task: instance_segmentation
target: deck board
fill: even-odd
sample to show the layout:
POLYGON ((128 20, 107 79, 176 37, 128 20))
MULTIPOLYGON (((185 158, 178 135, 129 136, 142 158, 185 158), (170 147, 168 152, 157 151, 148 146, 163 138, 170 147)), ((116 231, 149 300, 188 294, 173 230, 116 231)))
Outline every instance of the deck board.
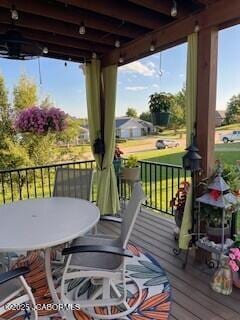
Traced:
MULTIPOLYGON (((195 265, 191 258, 186 269, 182 270, 182 263, 180 258, 175 256, 172 249, 176 246, 173 235, 173 221, 169 219, 164 218, 159 215, 153 214, 148 211, 143 210, 140 214, 132 234, 131 241, 145 250, 151 253, 156 260, 158 260, 167 273, 172 287, 172 292, 173 300, 170 320, 240 320, 240 290, 234 289, 232 296, 225 296, 218 294, 211 290, 209 284, 211 277, 208 270, 195 265)), ((119 225, 109 222, 105 222, 101 224, 99 231, 115 234, 119 232, 119 225)))

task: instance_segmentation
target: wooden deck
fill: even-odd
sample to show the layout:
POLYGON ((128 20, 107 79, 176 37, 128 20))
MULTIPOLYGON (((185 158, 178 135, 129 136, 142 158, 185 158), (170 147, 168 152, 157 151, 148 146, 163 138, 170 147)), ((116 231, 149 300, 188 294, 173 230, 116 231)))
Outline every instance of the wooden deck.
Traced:
MULTIPOLYGON (((234 289, 231 296, 223 296, 212 291, 209 285, 211 277, 208 267, 204 266, 196 266, 191 260, 184 271, 182 268, 182 264, 179 257, 175 256, 172 249, 176 246, 173 235, 173 222, 170 220, 144 210, 140 215, 135 226, 131 240, 136 244, 153 255, 160 263, 167 273, 172 289, 172 300, 173 298, 170 320, 240 320, 240 289, 234 289)), ((100 229, 105 232, 117 233, 120 227, 115 223, 103 222, 100 229)))

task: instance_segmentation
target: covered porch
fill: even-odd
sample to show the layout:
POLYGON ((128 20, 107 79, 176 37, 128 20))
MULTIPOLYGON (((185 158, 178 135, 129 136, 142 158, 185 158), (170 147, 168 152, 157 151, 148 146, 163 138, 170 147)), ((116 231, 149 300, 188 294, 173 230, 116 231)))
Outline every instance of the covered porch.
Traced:
MULTIPOLYGON (((52 181, 56 167, 61 166, 88 168, 96 167, 100 177, 97 184, 93 187, 92 196, 101 210, 101 214, 116 214, 119 208, 118 200, 117 183, 112 164, 115 142, 114 122, 117 67, 172 47, 181 43, 188 42, 189 47, 187 88, 188 92, 188 145, 193 135, 202 157, 202 177, 209 176, 212 172, 214 164, 214 136, 216 95, 218 31, 222 29, 239 23, 240 2, 236 0, 193 0, 188 2, 164 0, 160 2, 135 0, 125 1, 96 1, 82 2, 71 0, 45 2, 17 1, 3 0, 0 4, 0 30, 2 34, 9 30, 13 24, 9 15, 16 9, 19 16, 15 19, 14 26, 27 39, 34 40, 46 48, 44 55, 51 58, 82 63, 86 65, 86 75, 91 144, 93 149, 97 139, 101 140, 103 151, 94 154, 96 162, 59 164, 34 168, 24 168, 1 171, 1 203, 39 197, 48 197, 52 195, 52 181), (39 172, 39 185, 36 189, 35 171, 39 172), (28 181, 28 173, 34 172, 32 181, 28 181)), ((182 179, 190 175, 180 167, 176 166, 141 162, 141 180, 148 199, 135 225, 131 241, 152 255, 163 267, 166 271, 172 287, 173 301, 170 319, 183 320, 234 320, 239 318, 240 310, 239 304, 240 296, 235 288, 231 296, 225 297, 212 291, 209 286, 212 271, 196 264, 191 256, 186 269, 182 269, 182 260, 174 255, 173 250, 176 246, 173 234, 173 209, 169 208, 169 202, 174 196, 182 179), (170 219, 163 215, 170 215, 170 219)), ((100 230, 118 235, 119 228, 112 223, 102 224, 100 230)), ((129 194, 127 185, 119 186, 120 201, 125 201, 129 194)))

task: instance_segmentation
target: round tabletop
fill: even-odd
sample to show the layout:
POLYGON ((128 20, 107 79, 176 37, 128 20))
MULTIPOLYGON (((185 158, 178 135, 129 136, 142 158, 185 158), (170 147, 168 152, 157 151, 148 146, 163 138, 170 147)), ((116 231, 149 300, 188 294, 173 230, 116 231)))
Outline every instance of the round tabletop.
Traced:
POLYGON ((0 252, 20 251, 42 249, 54 246, 68 242, 89 231, 98 221, 100 217, 99 209, 92 203, 88 201, 80 199, 61 197, 50 198, 23 200, 4 205, 0 207, 0 252))

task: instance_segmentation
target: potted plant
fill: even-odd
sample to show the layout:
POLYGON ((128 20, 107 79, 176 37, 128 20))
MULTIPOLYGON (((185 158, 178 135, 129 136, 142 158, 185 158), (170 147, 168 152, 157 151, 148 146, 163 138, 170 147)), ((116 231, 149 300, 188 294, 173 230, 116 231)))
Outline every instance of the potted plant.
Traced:
MULTIPOLYGON (((208 239, 208 240, 213 241, 216 243, 220 243, 222 238, 222 208, 216 207, 206 204, 202 206, 201 211, 201 215, 206 225, 206 231, 208 239)), ((224 241, 228 238, 232 237, 231 236, 231 231, 230 224, 231 226, 232 213, 234 209, 231 207, 227 209, 226 209, 225 213, 224 224, 224 241)))
POLYGON ((139 166, 137 157, 131 155, 126 161, 123 168, 122 173, 123 179, 133 182, 136 181, 140 179, 140 166, 139 166))
POLYGON ((116 144, 115 149, 113 163, 116 175, 118 176, 121 172, 122 164, 122 160, 121 156, 123 153, 117 145, 116 144))
POLYGON ((163 93, 155 93, 149 96, 149 108, 151 113, 152 119, 152 123, 157 126, 164 127, 168 125, 170 117, 170 110, 172 102, 172 96, 171 94, 162 92, 163 93))

